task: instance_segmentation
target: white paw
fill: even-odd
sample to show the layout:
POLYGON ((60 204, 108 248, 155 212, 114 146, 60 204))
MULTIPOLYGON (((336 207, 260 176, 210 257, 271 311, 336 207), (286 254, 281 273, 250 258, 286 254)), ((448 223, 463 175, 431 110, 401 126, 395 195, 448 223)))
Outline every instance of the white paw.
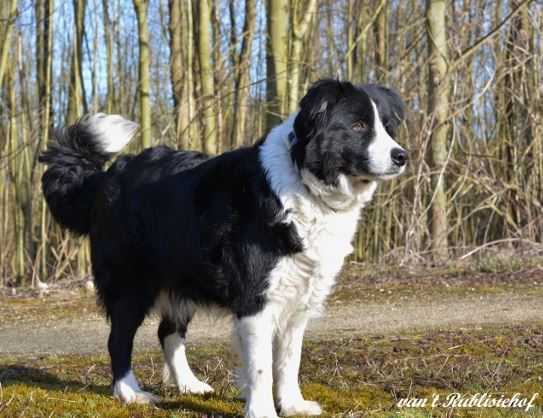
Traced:
POLYGON ((179 390, 181 393, 202 394, 211 393, 215 391, 211 386, 204 382, 199 381, 197 378, 188 382, 179 384, 179 390))
POLYGON ((134 402, 138 404, 154 404, 160 402, 161 398, 151 393, 143 391, 136 392, 134 402))
POLYGON ((114 397, 124 403, 130 403, 145 404, 156 403, 160 401, 159 397, 147 392, 141 390, 133 374, 130 370, 123 378, 115 382, 113 391, 114 397))
POLYGON ((170 368, 167 364, 164 364, 162 375, 162 379, 163 385, 168 386, 174 386, 175 384, 175 379, 173 378, 173 374, 171 373, 170 368))
POLYGON ((321 407, 318 403, 314 401, 301 400, 294 403, 281 406, 281 416, 304 415, 313 415, 311 416, 321 415, 322 411, 321 407))
POLYGON ((115 392, 114 397, 118 399, 122 402, 128 404, 132 403, 139 404, 151 404, 160 402, 160 397, 157 396, 148 392, 142 391, 125 390, 121 392, 115 392))
POLYGON ((250 407, 246 409, 245 414, 245 418, 278 418, 278 416, 275 410, 275 408, 263 408, 258 406, 256 407, 250 407))

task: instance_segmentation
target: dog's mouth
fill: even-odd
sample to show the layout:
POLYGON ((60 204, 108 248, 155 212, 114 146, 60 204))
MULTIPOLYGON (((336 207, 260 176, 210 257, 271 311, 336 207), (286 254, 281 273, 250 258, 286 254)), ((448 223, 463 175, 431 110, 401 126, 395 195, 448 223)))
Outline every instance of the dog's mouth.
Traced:
POLYGON ((360 174, 356 176, 358 182, 366 182, 368 183, 374 181, 384 181, 392 179, 402 174, 405 170, 405 166, 403 167, 395 168, 385 172, 377 173, 367 173, 360 174))

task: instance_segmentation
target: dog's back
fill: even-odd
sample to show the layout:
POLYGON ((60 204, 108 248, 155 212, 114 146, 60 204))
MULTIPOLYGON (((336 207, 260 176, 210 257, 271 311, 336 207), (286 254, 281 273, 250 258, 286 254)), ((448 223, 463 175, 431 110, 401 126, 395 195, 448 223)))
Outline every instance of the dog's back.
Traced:
POLYGON ((108 151, 108 136, 95 134, 106 130, 99 125, 111 125, 110 117, 89 117, 60 133, 41 159, 50 165, 43 179, 44 193, 57 221, 78 233, 90 235, 93 272, 99 296, 110 317, 118 300, 127 297, 135 300, 145 315, 153 306, 163 290, 196 303, 220 305, 240 315, 257 310, 262 302, 262 295, 267 285, 266 278, 279 256, 299 251, 301 246, 295 230, 282 223, 281 205, 269 186, 258 156, 258 147, 243 148, 212 158, 198 152, 176 151, 164 146, 150 148, 137 155, 120 156, 107 171, 102 171, 103 165, 114 153, 108 151), (79 176, 65 176, 69 172, 78 172, 79 176))

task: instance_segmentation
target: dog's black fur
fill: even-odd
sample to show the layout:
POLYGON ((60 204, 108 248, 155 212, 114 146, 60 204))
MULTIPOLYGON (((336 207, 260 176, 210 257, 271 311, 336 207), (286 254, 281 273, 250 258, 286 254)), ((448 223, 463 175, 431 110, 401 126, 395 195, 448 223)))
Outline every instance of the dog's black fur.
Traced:
MULTIPOLYGON (((214 305, 225 308, 238 317, 256 314, 264 305, 269 273, 281 258, 302 251, 302 243, 294 226, 286 222, 280 201, 271 188, 259 157, 260 143, 212 157, 196 152, 178 151, 162 146, 147 149, 137 155, 120 156, 105 172, 102 167, 112 154, 104 152, 82 125, 76 124, 58 133, 40 159, 49 166, 42 179, 44 194, 53 216, 60 224, 77 233, 90 236, 93 274, 100 301, 111 321, 109 344, 114 382, 129 371, 133 338, 138 328, 155 303, 160 292, 167 291, 181 301, 191 301, 198 305, 214 305)), ((403 105, 397 93, 379 86, 369 85, 358 88, 347 82, 325 80, 316 83, 302 100, 294 126, 297 140, 292 149, 292 158, 299 168, 306 168, 326 184, 333 185, 341 173, 354 176, 369 173, 365 151, 372 137, 373 112, 370 97, 377 104, 384 125, 391 135, 403 117, 403 105), (360 119, 364 132, 352 131, 351 125, 360 119)), ((181 321, 177 318, 163 318, 159 328, 160 339, 176 331, 184 335, 190 316, 181 321)))

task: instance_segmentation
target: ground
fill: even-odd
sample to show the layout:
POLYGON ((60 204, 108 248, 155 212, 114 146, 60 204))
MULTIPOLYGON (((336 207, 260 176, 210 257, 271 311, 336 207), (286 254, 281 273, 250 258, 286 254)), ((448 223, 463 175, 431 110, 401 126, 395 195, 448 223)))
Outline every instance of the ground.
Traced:
MULTIPOLYGON (((539 259, 517 265, 487 264, 474 267, 420 268, 381 268, 351 263, 345 269, 324 317, 312 323, 307 335, 302 362, 301 381, 306 398, 319 401, 328 416, 393 417, 480 417, 543 416, 543 264, 539 259), (537 393, 534 407, 529 410, 505 408, 398 407, 399 399, 445 397, 454 392, 467 396, 483 392, 495 398, 515 395, 530 398, 537 393)), ((174 388, 160 386, 162 361, 156 336, 156 319, 150 319, 137 335, 134 370, 146 389, 160 395, 164 401, 155 406, 123 406, 111 398, 109 365, 106 351, 107 325, 95 305, 93 297, 76 286, 55 288, 41 299, 23 290, 18 296, 0 296, 0 416, 109 417, 140 417, 236 416, 242 413, 243 405, 233 384, 236 361, 229 349, 229 321, 198 317, 190 329, 189 360, 198 374, 215 387, 215 394, 207 397, 179 395, 174 388)))

